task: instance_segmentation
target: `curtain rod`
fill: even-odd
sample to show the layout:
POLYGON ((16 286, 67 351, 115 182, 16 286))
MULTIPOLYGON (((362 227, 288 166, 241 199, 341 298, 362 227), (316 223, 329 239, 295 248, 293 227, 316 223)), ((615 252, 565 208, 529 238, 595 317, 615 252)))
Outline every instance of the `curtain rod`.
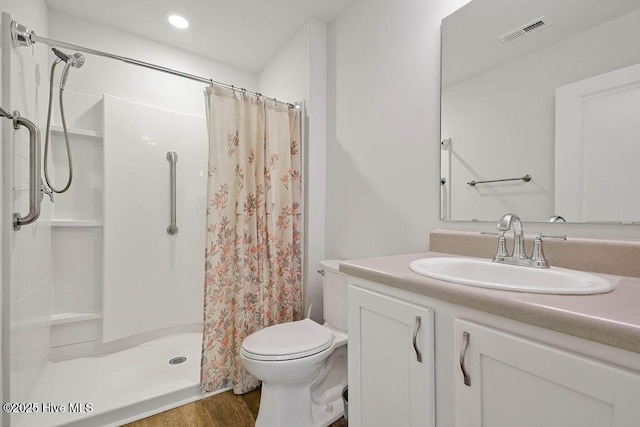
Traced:
POLYGON ((43 43, 53 47, 58 47, 68 49, 102 57, 113 59, 130 64, 143 67, 207 84, 219 86, 239 91, 245 94, 259 98, 263 98, 278 103, 284 103, 290 108, 299 108, 299 104, 293 104, 288 102, 280 101, 275 98, 265 96, 257 92, 248 91, 247 89, 236 87, 232 85, 216 81, 210 78, 207 78, 146 62, 135 59, 88 48, 73 44, 44 37, 38 35, 33 31, 13 19, 11 25, 11 35, 13 43, 15 47, 30 46, 37 42, 43 43))

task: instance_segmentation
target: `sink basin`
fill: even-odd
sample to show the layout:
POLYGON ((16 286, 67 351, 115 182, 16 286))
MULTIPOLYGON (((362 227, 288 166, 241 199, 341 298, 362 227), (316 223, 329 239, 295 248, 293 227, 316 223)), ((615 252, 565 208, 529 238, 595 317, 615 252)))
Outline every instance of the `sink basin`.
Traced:
POLYGON ((495 263, 490 260, 467 258, 445 257, 435 257, 416 260, 410 263, 409 268, 416 273, 429 277, 454 283, 478 287, 519 292, 554 294, 583 295, 604 293, 612 291, 620 279, 612 275, 609 281, 601 276, 584 272, 555 267, 544 269, 517 266, 495 263))

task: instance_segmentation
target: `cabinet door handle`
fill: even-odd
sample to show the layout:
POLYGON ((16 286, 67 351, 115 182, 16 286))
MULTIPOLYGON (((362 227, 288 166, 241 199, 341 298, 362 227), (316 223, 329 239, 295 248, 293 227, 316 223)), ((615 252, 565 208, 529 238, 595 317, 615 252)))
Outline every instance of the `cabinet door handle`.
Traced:
POLYGON ((417 342, 417 336, 421 326, 421 317, 416 315, 415 322, 413 336, 413 347, 415 351, 417 361, 421 363, 422 361, 422 354, 418 347, 417 342))
POLYGON ((462 347, 460 353, 460 357, 459 361, 461 370, 463 374, 464 383, 467 387, 471 385, 470 381, 470 377, 466 369, 465 364, 465 357, 468 346, 469 345, 470 335, 466 330, 463 335, 462 347))

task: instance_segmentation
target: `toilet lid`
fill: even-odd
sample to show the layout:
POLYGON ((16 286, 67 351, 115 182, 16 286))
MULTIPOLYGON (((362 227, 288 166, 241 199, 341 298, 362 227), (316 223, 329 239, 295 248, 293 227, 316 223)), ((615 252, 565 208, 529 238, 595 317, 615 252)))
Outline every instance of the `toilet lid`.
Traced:
POLYGON ((261 360, 290 360, 305 357, 322 351, 330 347, 333 342, 333 333, 310 319, 279 324, 265 328, 250 335, 243 341, 242 350, 246 357, 261 360))

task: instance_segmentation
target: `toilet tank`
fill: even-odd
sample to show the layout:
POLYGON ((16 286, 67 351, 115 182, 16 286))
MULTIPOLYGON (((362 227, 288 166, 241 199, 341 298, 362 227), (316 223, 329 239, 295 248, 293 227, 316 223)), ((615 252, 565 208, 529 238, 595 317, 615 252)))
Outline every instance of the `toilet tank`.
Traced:
POLYGON ((339 265, 342 260, 326 260, 320 262, 321 272, 323 272, 323 316, 326 323, 330 326, 343 331, 347 332, 347 292, 348 288, 346 275, 339 272, 339 265))

